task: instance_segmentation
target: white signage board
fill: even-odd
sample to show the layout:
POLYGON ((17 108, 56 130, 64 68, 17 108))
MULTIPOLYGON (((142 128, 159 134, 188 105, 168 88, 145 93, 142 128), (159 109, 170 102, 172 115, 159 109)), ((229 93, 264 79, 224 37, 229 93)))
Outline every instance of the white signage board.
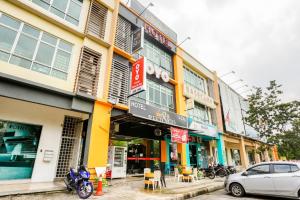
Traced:
POLYGON ((106 167, 95 167, 95 172, 96 170, 97 177, 103 176, 104 173, 105 175, 106 171, 106 167))
POLYGON ((206 94, 199 90, 193 87, 188 85, 189 84, 184 84, 183 91, 184 96, 194 99, 195 101, 213 109, 217 108, 216 107, 215 102, 214 104, 214 99, 210 97, 206 94))

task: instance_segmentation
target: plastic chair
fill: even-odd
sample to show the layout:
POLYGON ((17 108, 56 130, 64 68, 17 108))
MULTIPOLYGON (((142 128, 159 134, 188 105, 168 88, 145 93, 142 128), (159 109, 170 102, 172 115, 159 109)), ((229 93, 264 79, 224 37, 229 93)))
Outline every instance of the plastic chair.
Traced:
POLYGON ((145 181, 145 177, 146 173, 150 173, 151 171, 151 169, 149 168, 144 168, 144 179, 145 181))
POLYGON ((191 176, 190 174, 189 177, 191 177, 192 181, 197 181, 198 179, 198 172, 197 168, 193 168, 191 176))
POLYGON ((179 172, 178 168, 174 168, 174 178, 175 182, 177 180, 179 183, 181 177, 182 179, 183 177, 183 175, 179 173, 179 172))
POLYGON ((161 171, 159 170, 155 170, 154 173, 154 177, 153 179, 149 179, 148 184, 148 190, 149 188, 150 181, 152 184, 153 191, 156 187, 156 182, 160 188, 161 191, 161 180, 160 182, 161 178, 161 171))

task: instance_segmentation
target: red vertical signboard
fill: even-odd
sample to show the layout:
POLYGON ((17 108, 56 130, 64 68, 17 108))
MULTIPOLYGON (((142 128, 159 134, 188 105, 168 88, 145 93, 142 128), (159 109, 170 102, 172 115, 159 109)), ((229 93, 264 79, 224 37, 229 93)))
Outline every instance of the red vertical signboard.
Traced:
POLYGON ((184 129, 182 129, 171 127, 171 141, 175 143, 188 143, 188 131, 184 129))
POLYGON ((145 65, 146 59, 147 58, 143 57, 139 59, 132 65, 131 78, 130 91, 130 95, 133 95, 140 92, 145 90, 146 84, 146 72, 145 65))

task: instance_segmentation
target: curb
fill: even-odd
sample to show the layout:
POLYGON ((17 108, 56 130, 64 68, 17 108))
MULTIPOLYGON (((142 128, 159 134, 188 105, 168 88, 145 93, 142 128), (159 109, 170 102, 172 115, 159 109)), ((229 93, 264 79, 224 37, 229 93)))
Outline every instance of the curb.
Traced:
POLYGON ((208 193, 213 192, 217 190, 223 189, 224 188, 224 184, 218 184, 220 185, 210 186, 206 187, 186 193, 182 194, 179 194, 174 197, 169 198, 169 200, 183 200, 191 198, 202 195, 208 193))
POLYGON ((45 194, 58 193, 66 191, 66 189, 64 188, 56 188, 58 189, 44 190, 35 190, 25 191, 23 190, 11 192, 3 192, 1 193, 0 191, 0 199, 6 197, 11 196, 24 195, 41 194, 45 194))

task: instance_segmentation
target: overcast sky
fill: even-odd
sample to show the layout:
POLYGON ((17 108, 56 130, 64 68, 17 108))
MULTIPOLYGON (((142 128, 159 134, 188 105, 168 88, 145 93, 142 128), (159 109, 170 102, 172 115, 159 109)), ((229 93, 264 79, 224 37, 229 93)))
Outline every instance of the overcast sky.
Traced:
MULTIPOLYGON (((236 75, 225 76, 224 80, 229 83, 240 78, 244 79, 246 84, 253 86, 265 87, 272 80, 276 80, 283 85, 284 93, 284 100, 300 100, 300 0, 183 0, 139 0, 143 5, 147 5, 151 1, 155 5, 149 9, 178 34, 179 43, 189 35, 192 39, 186 42, 181 46, 211 70, 216 70, 220 76, 232 70, 236 71, 236 75)), ((235 88, 242 86, 242 82, 231 85, 235 88)))

